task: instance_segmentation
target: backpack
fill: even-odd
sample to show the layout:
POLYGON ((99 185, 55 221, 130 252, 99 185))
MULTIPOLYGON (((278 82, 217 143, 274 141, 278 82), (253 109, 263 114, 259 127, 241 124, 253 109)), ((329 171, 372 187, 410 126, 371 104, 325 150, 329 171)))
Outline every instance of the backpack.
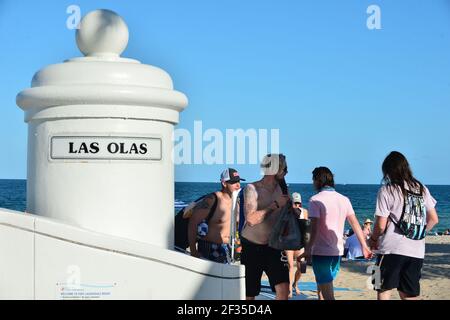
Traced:
MULTIPOLYGON (((192 214, 192 211, 196 204, 211 194, 206 194, 197 199, 187 207, 180 210, 175 216, 175 241, 174 245, 175 249, 183 252, 189 247, 188 232, 188 228, 189 220, 192 214)), ((217 203, 218 201, 216 193, 212 193, 215 200, 206 220, 207 223, 212 217, 217 207, 217 203)))
POLYGON ((425 203, 424 199, 422 195, 408 190, 407 189, 404 198, 404 204, 401 217, 399 221, 395 222, 391 216, 389 216, 392 221, 401 231, 407 238, 414 240, 421 240, 425 238, 426 234, 427 219, 426 212, 425 203))

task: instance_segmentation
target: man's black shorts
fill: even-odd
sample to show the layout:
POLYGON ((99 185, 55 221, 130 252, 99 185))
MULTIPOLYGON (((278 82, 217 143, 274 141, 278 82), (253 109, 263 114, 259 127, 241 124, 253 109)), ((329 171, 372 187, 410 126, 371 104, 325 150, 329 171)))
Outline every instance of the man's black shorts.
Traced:
POLYGON ((380 267, 381 277, 381 290, 388 290, 396 288, 411 297, 416 297, 420 295, 420 285, 421 271, 423 264, 423 259, 393 254, 386 254, 378 257, 376 265, 380 267))
POLYGON ((259 295, 261 287, 261 278, 264 271, 268 277, 271 287, 273 288, 278 284, 286 282, 289 283, 289 272, 287 260, 283 255, 283 252, 272 248, 267 245, 261 245, 253 243, 241 237, 242 250, 241 257, 241 262, 245 267, 245 271, 246 297, 254 297, 259 295))

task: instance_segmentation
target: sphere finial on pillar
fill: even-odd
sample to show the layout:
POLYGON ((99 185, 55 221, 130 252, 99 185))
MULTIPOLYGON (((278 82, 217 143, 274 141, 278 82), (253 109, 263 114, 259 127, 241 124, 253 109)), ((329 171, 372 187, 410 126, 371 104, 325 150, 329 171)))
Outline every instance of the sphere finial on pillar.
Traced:
POLYGON ((80 27, 76 33, 76 40, 78 47, 83 54, 87 56, 101 56, 118 57, 125 49, 127 45, 129 36, 128 27, 122 18, 113 11, 101 9, 90 12, 80 21, 80 27))

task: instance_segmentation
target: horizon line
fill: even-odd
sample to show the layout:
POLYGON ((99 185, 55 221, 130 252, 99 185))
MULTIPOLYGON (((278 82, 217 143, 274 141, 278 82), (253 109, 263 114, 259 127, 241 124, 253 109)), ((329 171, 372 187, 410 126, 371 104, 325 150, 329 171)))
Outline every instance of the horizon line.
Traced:
MULTIPOLYGON (((381 183, 335 183, 335 185, 380 185, 381 187, 381 183)), ((175 183, 220 183, 220 181, 175 181, 175 183)), ((308 185, 312 185, 312 182, 307 182, 309 183, 303 182, 289 182, 288 180, 287 184, 297 184, 308 185)), ((427 186, 450 186, 450 184, 424 184, 427 186)), ((243 182, 241 183, 246 184, 250 183, 252 182, 243 182)))
MULTIPOLYGON (((215 183, 220 184, 220 181, 174 181, 174 183, 215 183)), ((381 185, 381 183, 335 183, 335 185, 381 185)), ((28 179, 24 178, 0 178, 0 182, 2 180, 18 180, 25 181, 28 179)), ((289 184, 297 184, 308 185, 312 185, 312 183, 310 182, 286 182, 289 184)), ((449 184, 426 184, 424 185, 431 186, 450 186, 450 182, 449 184)), ((243 184, 247 184, 252 182, 243 182, 243 184)))

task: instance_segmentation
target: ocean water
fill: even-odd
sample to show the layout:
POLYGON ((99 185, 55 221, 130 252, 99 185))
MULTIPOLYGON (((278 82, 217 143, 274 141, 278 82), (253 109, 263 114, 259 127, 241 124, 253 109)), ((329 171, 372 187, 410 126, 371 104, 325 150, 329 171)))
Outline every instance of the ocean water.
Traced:
MULTIPOLYGON (((337 185, 336 190, 350 198, 353 206, 358 218, 361 222, 368 218, 373 219, 377 192, 380 185, 361 185, 349 184, 347 185, 337 185)), ((25 211, 26 205, 26 180, 0 180, 0 207, 20 211, 25 211)), ((176 204, 179 208, 205 194, 218 190, 220 187, 220 183, 209 183, 175 182, 175 196, 176 204)), ((440 222, 434 231, 443 231, 450 227, 450 186, 436 185, 428 185, 430 192, 437 201, 437 210, 440 218, 440 222)), ((308 209, 308 200, 315 193, 311 184, 289 184, 290 192, 299 192, 302 196, 304 206, 308 209)))
MULTIPOLYGON (((350 199, 359 221, 362 222, 367 218, 374 219, 374 214, 375 210, 377 193, 381 185, 368 185, 348 184, 346 185, 336 185, 336 190, 350 199)), ((450 186, 434 185, 427 185, 432 195, 437 201, 437 209, 440 220, 434 231, 440 232, 450 228, 450 186)), ((195 200, 202 195, 216 190, 220 188, 220 183, 197 183, 177 182, 175 185, 175 193, 177 201, 188 203, 195 200)), ((302 197, 303 206, 308 208, 309 198, 315 194, 312 184, 291 184, 289 186, 289 192, 299 192, 302 197)))
POLYGON ((0 179, 0 208, 4 208, 19 211, 25 211, 26 207, 26 180, 8 180, 0 179))

